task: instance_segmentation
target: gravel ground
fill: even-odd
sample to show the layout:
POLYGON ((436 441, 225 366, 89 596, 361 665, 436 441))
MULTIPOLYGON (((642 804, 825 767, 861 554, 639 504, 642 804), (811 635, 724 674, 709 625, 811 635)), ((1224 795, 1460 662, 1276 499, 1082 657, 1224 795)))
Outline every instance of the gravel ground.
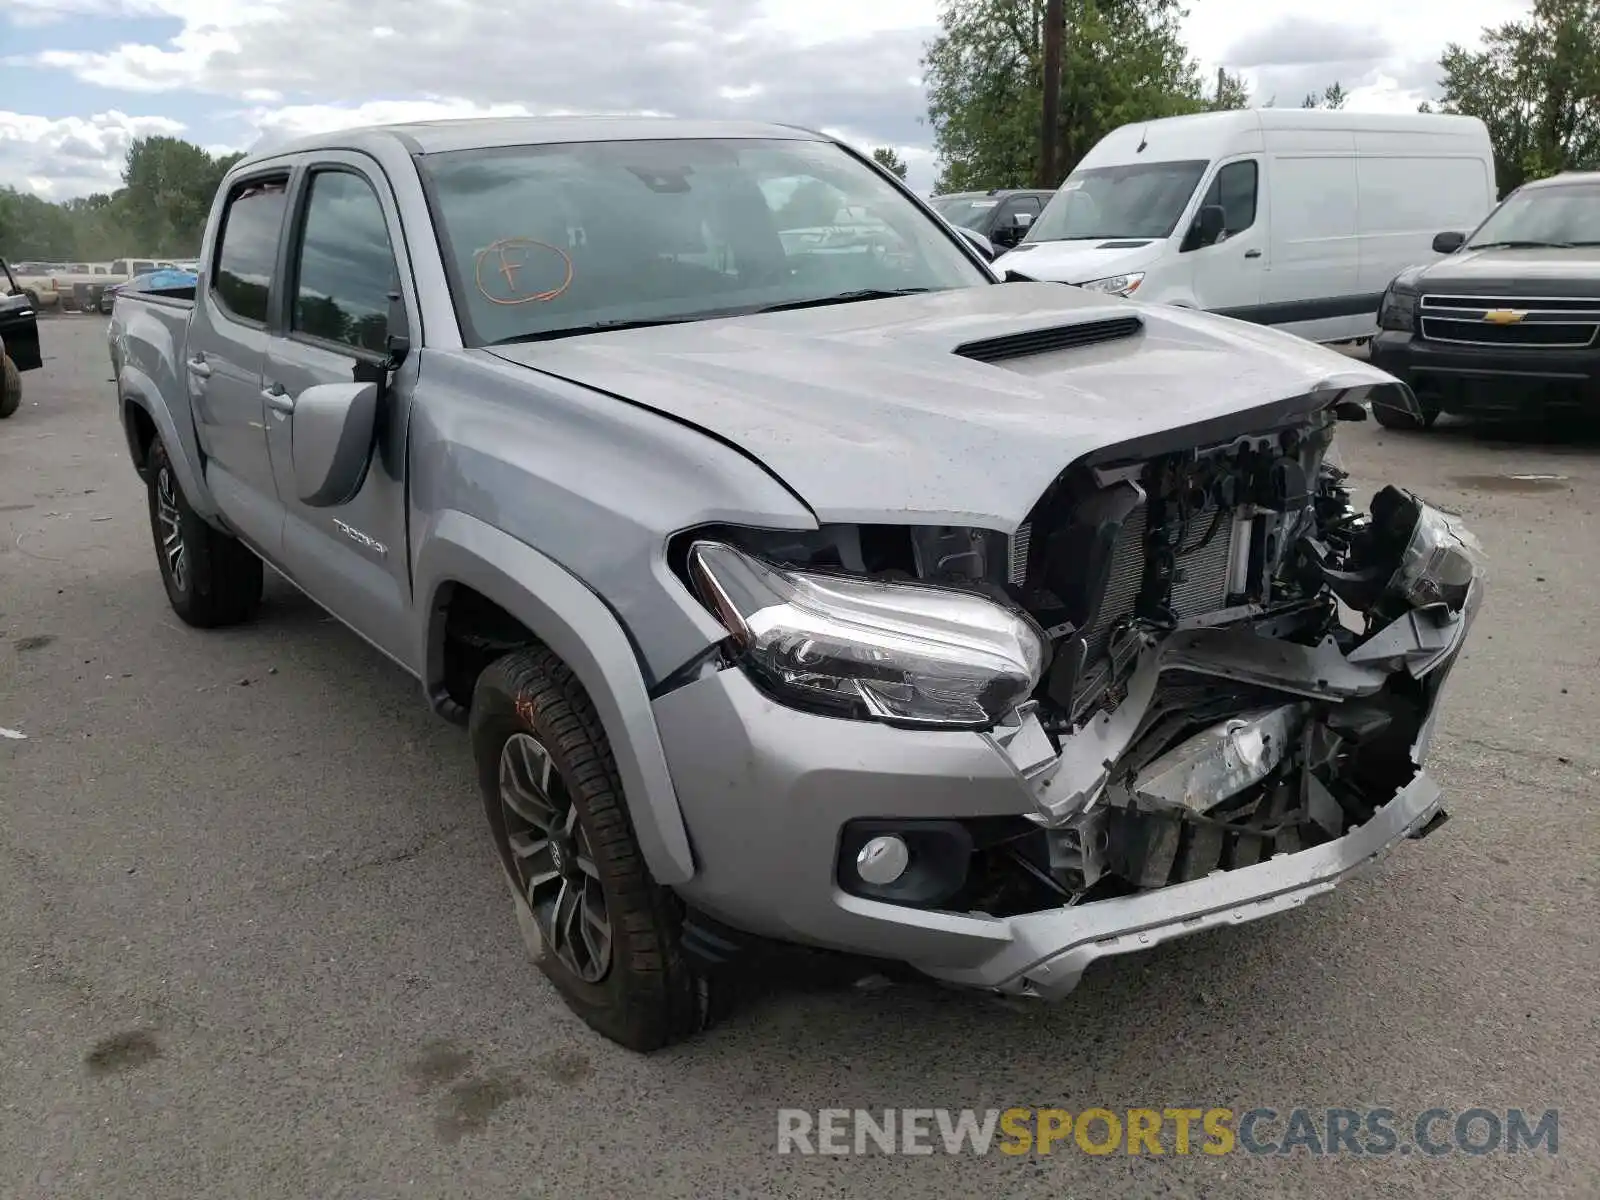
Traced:
POLYGON ((645 1059, 605 1044, 568 1013, 523 956, 485 834, 462 735, 430 716, 415 684, 280 580, 255 625, 215 635, 187 629, 170 613, 158 580, 143 499, 114 416, 102 318, 61 316, 44 325, 45 370, 28 375, 22 411, 0 426, 0 725, 27 737, 0 740, 0 1194, 7 1197, 564 1196, 1490 1196, 1600 1196, 1597 880, 1600 876, 1600 762, 1591 685, 1600 657, 1593 582, 1600 574, 1595 508, 1600 442, 1446 423, 1426 436, 1349 427, 1342 458, 1362 481, 1400 480, 1464 514, 1493 557, 1492 593, 1449 700, 1432 767, 1452 797, 1453 820, 1426 841, 1403 846, 1373 874, 1294 914, 1096 965, 1067 1003, 1046 1008, 918 986, 779 985, 698 1042, 645 1059), (1297 1106, 1560 1109, 1559 1153, 1475 1156, 1046 1156, 805 1157, 776 1154, 777 1108, 1297 1106))

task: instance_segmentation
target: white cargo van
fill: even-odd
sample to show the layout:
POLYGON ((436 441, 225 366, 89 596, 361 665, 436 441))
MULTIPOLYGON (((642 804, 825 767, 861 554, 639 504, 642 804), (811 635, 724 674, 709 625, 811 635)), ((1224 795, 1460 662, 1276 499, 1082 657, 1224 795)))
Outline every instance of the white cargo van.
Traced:
POLYGON ((1426 114, 1376 114, 1270 108, 1184 116, 1125 126, 1106 136, 1081 160, 1019 245, 995 264, 1033 279, 1077 284, 1145 300, 1201 308, 1281 328, 1318 341, 1349 340, 1374 334, 1381 294, 1402 268, 1438 258, 1431 245, 1436 232, 1475 227, 1497 200, 1492 149, 1486 126, 1475 118, 1426 114))

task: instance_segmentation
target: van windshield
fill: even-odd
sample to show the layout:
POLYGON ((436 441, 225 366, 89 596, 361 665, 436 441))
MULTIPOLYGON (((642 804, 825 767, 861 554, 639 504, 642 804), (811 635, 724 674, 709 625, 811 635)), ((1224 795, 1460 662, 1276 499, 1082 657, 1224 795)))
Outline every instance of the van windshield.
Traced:
POLYGON ((1028 242, 1118 238, 1160 239, 1172 234, 1209 163, 1205 159, 1131 164, 1075 170, 1037 218, 1024 240, 1028 242))
POLYGON ((456 308, 474 345, 533 340, 619 327, 667 323, 981 285, 993 282, 953 235, 878 173, 832 143, 797 139, 680 139, 530 145, 439 153, 420 160, 451 269, 456 308))
POLYGON ((1489 216, 1469 240, 1469 248, 1492 246, 1600 246, 1600 183, 1540 186, 1514 194, 1489 216))

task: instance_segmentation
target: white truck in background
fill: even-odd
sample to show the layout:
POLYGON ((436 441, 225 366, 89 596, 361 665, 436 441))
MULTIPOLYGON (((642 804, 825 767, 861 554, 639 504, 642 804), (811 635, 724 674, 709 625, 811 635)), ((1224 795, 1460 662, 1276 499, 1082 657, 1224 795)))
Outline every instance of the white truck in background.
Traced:
POLYGON ((1078 164, 1017 247, 997 260, 996 268, 1035 280, 1069 283, 1116 295, 1204 310, 1278 328, 1323 343, 1372 337, 1383 292, 1404 268, 1437 260, 1431 241, 1440 230, 1474 228, 1494 206, 1497 197, 1492 146, 1485 125, 1475 118, 1428 114, 1379 114, 1321 110, 1255 109, 1177 117, 1123 126, 1102 139, 1078 164))

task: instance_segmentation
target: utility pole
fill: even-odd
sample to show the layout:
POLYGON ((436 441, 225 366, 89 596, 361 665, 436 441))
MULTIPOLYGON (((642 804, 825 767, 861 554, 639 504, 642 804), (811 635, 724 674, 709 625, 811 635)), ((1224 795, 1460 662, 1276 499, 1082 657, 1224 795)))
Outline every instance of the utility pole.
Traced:
POLYGON ((1064 26, 1064 0, 1046 0, 1043 33, 1043 88, 1038 175, 1037 185, 1043 188, 1054 188, 1059 181, 1056 176, 1057 133, 1061 91, 1062 45, 1064 26))
POLYGON ((1222 103, 1226 73, 1224 67, 1219 67, 1218 74, 1216 105, 1220 110, 1222 103))

